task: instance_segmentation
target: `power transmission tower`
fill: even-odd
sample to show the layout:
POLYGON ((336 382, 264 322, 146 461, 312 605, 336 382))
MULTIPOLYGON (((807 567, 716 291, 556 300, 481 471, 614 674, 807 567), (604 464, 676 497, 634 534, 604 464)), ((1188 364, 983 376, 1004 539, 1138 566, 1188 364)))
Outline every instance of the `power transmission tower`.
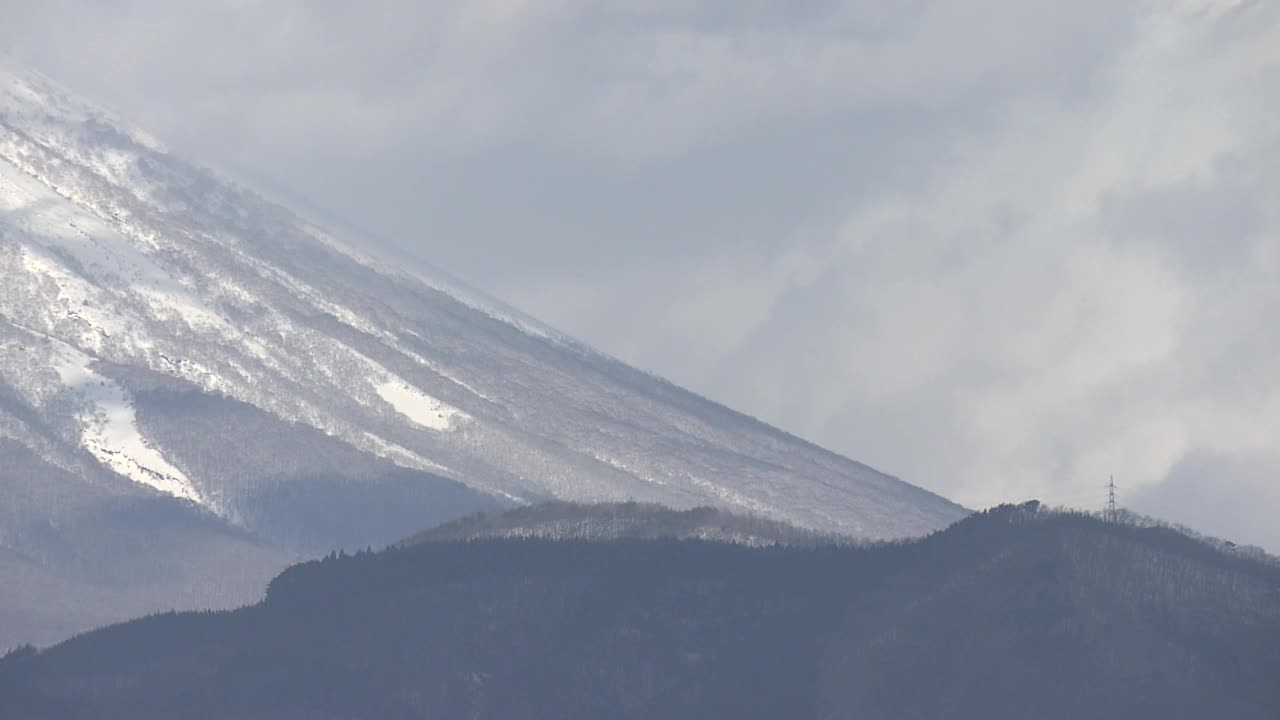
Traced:
POLYGON ((1108 486, 1108 499, 1106 516, 1105 518, 1107 522, 1117 522, 1118 516, 1116 505, 1116 486, 1114 480, 1114 476, 1111 475, 1108 486))

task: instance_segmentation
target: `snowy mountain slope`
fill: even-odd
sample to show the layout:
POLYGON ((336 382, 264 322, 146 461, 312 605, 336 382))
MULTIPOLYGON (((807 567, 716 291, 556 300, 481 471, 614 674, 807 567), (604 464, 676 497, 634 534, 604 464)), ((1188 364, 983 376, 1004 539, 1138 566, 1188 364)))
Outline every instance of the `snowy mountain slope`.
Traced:
POLYGON ((160 145, 31 73, 7 70, 0 73, 0 320, 6 327, 0 376, 29 406, 79 429, 79 443, 115 473, 195 503, 226 519, 245 513, 210 480, 181 466, 140 430, 127 393, 93 366, 97 362, 144 369, 260 409, 286 422, 308 426, 364 452, 410 469, 443 475, 489 495, 512 500, 647 501, 685 508, 709 503, 827 531, 874 537, 900 537, 936 530, 964 513, 946 500, 784 434, 633 369, 470 297, 467 302, 412 275, 367 261, 322 230, 249 192, 167 154, 160 145))
MULTIPOLYGON (((18 621, 0 623, 0 640, 34 638, 139 610, 138 591, 98 586, 87 560, 110 548, 153 559, 165 577, 139 584, 152 607, 206 607, 244 601, 244 591, 221 595, 207 588, 230 576, 252 579, 224 585, 247 589, 294 557, 345 547, 384 544, 451 517, 541 500, 656 503, 679 509, 710 505, 828 533, 883 539, 917 535, 948 525, 966 511, 944 499, 783 433, 612 359, 439 275, 392 268, 364 257, 312 222, 166 152, 158 142, 30 72, 6 68, 0 59, 0 549, 13 573, 78 596, 103 598, 92 613, 84 605, 57 613, 41 633, 10 632, 18 621), (162 523, 114 529, 112 517, 163 519, 162 523), (95 533, 114 533, 118 541, 100 543, 95 533)), ((126 581, 139 567, 98 562, 126 581)), ((24 602, 0 594, 0 616, 24 602)))

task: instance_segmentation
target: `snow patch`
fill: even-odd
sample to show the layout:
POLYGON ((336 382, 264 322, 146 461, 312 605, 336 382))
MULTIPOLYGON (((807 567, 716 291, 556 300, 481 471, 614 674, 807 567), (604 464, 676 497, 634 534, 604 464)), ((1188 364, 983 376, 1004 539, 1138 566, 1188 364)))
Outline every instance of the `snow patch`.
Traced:
POLYGON ((46 251, 27 246, 19 246, 18 253, 23 269, 32 277, 52 280, 57 289, 56 303, 50 303, 43 308, 46 320, 51 327, 59 317, 74 321, 83 329, 78 335, 78 344, 100 351, 105 341, 113 337, 125 335, 129 319, 120 314, 107 311, 98 289, 79 276, 72 273, 46 251))
POLYGON ((643 481, 657 485, 667 485, 668 483, 664 480, 628 466, 618 459, 599 452, 592 451, 588 454, 598 462, 605 464, 625 473, 630 476, 643 481))
POLYGON ((63 385, 81 397, 89 406, 89 410, 81 414, 82 426, 81 441, 83 446, 102 463, 120 475, 168 494, 204 505, 208 504, 183 473, 167 461, 140 433, 129 395, 118 385, 90 369, 91 358, 68 345, 55 355, 55 369, 63 385))
POLYGON ((400 378, 393 376, 389 379, 375 386, 376 393, 399 413, 421 427, 437 431, 446 431, 451 429, 456 419, 465 416, 459 410, 439 400, 424 393, 400 378))
POLYGON ((743 508, 753 513, 766 516, 770 516, 772 508, 765 504, 748 497, 734 490, 712 482, 700 477, 691 475, 687 478, 693 486, 717 498, 727 504, 743 508))
MULTIPOLYGON (((401 467, 426 471, 456 480, 451 470, 395 443, 391 443, 376 435, 366 431, 362 437, 365 442, 356 444, 362 449, 373 453, 401 467)), ((484 483, 468 479, 465 484, 475 490, 518 504, 527 504, 529 500, 484 483)))
POLYGON ((403 468, 421 470, 438 474, 447 474, 453 472, 449 469, 399 445, 388 441, 366 430, 362 435, 365 442, 358 445, 360 449, 365 450, 385 459, 403 468))
POLYGON ((54 192, 11 161, 0 163, 0 216, 27 233, 34 241, 48 250, 68 254, 78 262, 87 274, 97 279, 107 277, 119 282, 147 305, 155 317, 164 320, 180 320, 193 329, 216 328, 228 332, 231 328, 223 317, 211 309, 178 278, 165 270, 152 258, 114 228, 75 204, 73 200, 54 192))

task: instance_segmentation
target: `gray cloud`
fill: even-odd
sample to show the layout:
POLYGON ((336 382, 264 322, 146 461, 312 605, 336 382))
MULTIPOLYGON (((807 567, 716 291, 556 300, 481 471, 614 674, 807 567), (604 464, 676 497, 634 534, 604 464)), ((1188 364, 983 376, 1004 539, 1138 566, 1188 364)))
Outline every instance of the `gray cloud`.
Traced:
POLYGON ((1132 498, 1132 504, 1139 511, 1188 525, 1203 532, 1243 544, 1252 544, 1273 549, 1280 548, 1280 524, 1276 523, 1275 507, 1280 506, 1280 454, 1256 452, 1234 453, 1194 452, 1180 460, 1172 469, 1164 482, 1143 489, 1132 498))
MULTIPOLYGON (((1154 2, 865 2, 608 4, 581 0, 448 3, 166 2, 89 3, 55 0, 5 9, 0 46, 119 110, 189 154, 358 227, 388 252, 441 266, 591 343, 799 434, 976 506, 1030 495, 1054 502, 1096 506, 1107 474, 1172 516, 1195 505, 1187 458, 1253 456, 1280 451, 1280 329, 1280 127, 1280 6, 1263 0, 1154 2)), ((1225 461, 1213 477, 1247 477, 1232 487, 1279 515, 1275 475, 1225 461)))

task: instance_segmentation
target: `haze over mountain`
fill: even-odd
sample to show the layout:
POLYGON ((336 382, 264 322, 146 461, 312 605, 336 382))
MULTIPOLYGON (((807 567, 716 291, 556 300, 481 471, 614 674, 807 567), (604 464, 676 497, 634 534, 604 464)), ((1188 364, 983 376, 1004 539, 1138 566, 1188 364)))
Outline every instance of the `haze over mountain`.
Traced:
POLYGON ((633 503, 606 503, 586 505, 563 502, 550 502, 537 505, 467 516, 423 531, 399 544, 407 546, 425 542, 463 541, 506 538, 576 540, 694 539, 757 546, 779 545, 800 546, 832 545, 850 541, 847 537, 806 530, 781 522, 735 514, 711 507, 701 507, 678 511, 652 504, 633 503))
MULTIPOLYGON (((1275 560, 1205 543, 1169 529, 1103 522, 1091 516, 1046 512, 1032 505, 997 507, 923 540, 863 547, 750 547, 692 540, 578 540, 514 539, 429 542, 296 565, 274 580, 264 603, 234 612, 158 616, 98 631, 42 652, 22 651, 0 661, 0 715, 55 720, 129 718, 549 718, 856 718, 1119 719, 1220 718, 1270 720, 1280 714, 1280 570, 1275 560)), ((580 520, 597 516, 599 508, 583 508, 580 520)))
POLYGON ((381 546, 451 516, 546 499, 655 502, 679 509, 710 505, 858 538, 902 538, 941 528, 966 514, 960 506, 642 373, 440 277, 424 277, 366 259, 314 223, 166 152, 159 142, 30 71, 0 66, 0 518, 0 647, 21 640, 47 641, 97 623, 155 609, 235 604, 256 599, 264 580, 291 559, 339 547, 381 546))

